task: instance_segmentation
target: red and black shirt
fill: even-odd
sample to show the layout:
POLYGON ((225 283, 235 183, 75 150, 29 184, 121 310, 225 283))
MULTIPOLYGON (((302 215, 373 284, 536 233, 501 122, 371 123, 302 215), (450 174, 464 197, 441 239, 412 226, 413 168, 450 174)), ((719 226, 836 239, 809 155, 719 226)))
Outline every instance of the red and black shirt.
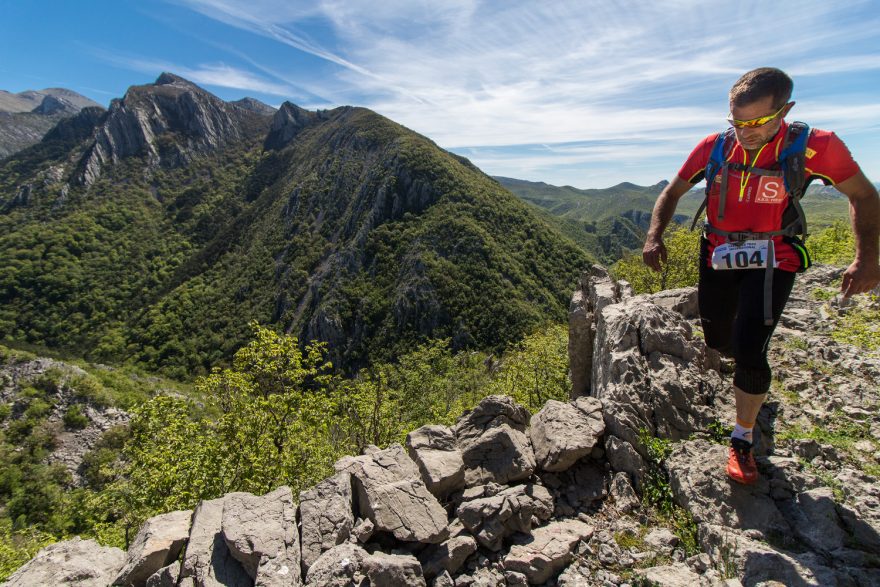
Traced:
MULTIPOLYGON (((782 177, 757 175, 731 168, 728 175, 727 193, 723 219, 717 218, 722 173, 718 174, 710 191, 707 209, 708 222, 714 227, 727 231, 771 232, 782 228, 782 216, 789 202, 782 177)), ((847 147, 833 132, 813 128, 807 142, 805 167, 807 178, 820 179, 827 185, 833 185, 853 177, 859 170, 847 147)), ((728 152, 726 160, 764 169, 779 169, 778 158, 787 132, 787 124, 783 121, 779 131, 759 154, 757 161, 747 161, 748 155, 737 141, 728 152)), ((692 184, 702 181, 718 132, 707 137, 696 146, 678 173, 679 178, 692 184)), ((800 258, 790 245, 783 242, 781 237, 774 237, 775 252, 779 270, 796 271, 800 265, 800 258)), ((723 237, 710 233, 708 237, 711 252, 714 247, 724 241, 723 237)))

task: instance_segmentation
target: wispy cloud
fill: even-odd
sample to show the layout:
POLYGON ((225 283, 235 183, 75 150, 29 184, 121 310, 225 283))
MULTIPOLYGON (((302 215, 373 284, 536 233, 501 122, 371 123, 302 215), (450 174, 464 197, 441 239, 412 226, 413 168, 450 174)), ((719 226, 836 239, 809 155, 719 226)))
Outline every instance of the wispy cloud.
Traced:
MULTIPOLYGON (((246 7, 231 0, 173 0, 209 17, 320 59, 334 68, 332 79, 315 83, 314 90, 336 101, 368 106, 434 139, 443 146, 456 149, 613 140, 642 143, 645 152, 679 146, 678 136, 698 137, 724 126, 727 87, 744 71, 762 65, 778 65, 798 77, 810 78, 833 73, 876 73, 880 67, 880 14, 869 0, 838 5, 821 1, 742 2, 722 13, 717 5, 699 0, 669 0, 650 3, 633 0, 614 2, 562 0, 540 3, 404 0, 322 0, 305 8, 283 0, 253 0, 246 7), (319 39, 309 33, 321 30, 319 39)), ((854 96, 845 111, 814 109, 820 123, 851 128, 876 124, 876 97, 854 96)), ((602 161, 604 150, 587 149, 569 162, 602 161)), ((510 152, 493 159, 482 150, 484 161, 514 160, 510 152)), ((536 162, 544 157, 529 153, 528 161, 536 162)), ((275 79, 291 79, 276 71, 275 79)))
POLYGON ((93 54, 98 58, 108 63, 135 71, 154 75, 158 72, 167 71, 181 76, 197 84, 238 89, 278 96, 288 97, 297 92, 293 86, 272 82, 251 72, 220 63, 203 64, 192 67, 166 61, 122 55, 99 49, 92 49, 93 54))

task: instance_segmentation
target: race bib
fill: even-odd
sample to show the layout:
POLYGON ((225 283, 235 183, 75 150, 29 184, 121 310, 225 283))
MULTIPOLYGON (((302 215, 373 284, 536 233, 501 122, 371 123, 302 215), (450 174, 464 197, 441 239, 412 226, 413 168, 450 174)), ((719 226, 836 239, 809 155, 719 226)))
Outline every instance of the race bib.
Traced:
POLYGON ((769 240, 749 240, 737 243, 731 242, 715 246, 712 256, 712 267, 716 270, 747 269, 767 268, 769 262, 776 266, 775 259, 770 259, 769 240))

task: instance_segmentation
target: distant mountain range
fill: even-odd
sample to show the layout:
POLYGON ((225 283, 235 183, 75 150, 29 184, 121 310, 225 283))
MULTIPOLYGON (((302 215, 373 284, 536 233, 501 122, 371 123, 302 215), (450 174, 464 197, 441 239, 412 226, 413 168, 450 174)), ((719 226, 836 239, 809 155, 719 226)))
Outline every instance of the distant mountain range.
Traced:
POLYGON ((501 348, 548 320, 565 320, 568 298, 580 274, 594 260, 517 198, 463 158, 444 151, 429 140, 367 109, 347 107, 313 113, 287 102, 277 111, 252 99, 228 103, 178 76, 163 73, 154 84, 132 87, 106 110, 90 106, 56 124, 39 142, 0 162, 0 339, 39 344, 106 361, 130 360, 181 378, 205 371, 229 355, 250 336, 249 321, 256 320, 310 340, 326 341, 335 364, 350 370, 377 358, 389 359, 429 338, 450 338, 454 348, 501 348))
MULTIPOLYGON (((569 186, 555 186, 550 184, 496 176, 498 182, 520 198, 544 211, 549 221, 555 224, 561 231, 605 263, 612 263, 621 257, 623 253, 641 248, 656 198, 667 184, 665 180, 651 186, 640 186, 626 182, 605 189, 580 189, 569 186)), ((836 220, 846 220, 848 216, 848 203, 846 198, 833 187, 813 183, 802 201, 812 231, 829 225, 836 220)), ((697 186, 679 201, 674 220, 689 226, 704 197, 704 186, 697 186)))
POLYGON ((44 90, 15 93, 0 90, 0 159, 40 141, 47 131, 62 119, 75 115, 84 107, 100 107, 97 103, 73 91, 61 88, 49 88, 44 90))

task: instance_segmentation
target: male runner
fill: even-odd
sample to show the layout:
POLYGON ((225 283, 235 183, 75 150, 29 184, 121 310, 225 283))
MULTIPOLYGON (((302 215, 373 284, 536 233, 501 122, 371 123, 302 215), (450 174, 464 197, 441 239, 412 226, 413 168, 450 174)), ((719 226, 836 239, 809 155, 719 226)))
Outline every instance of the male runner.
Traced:
MULTIPOLYGON (((778 68, 760 68, 744 74, 730 89, 730 122, 736 135, 725 141, 723 172, 717 174, 709 192, 706 223, 700 247, 698 296, 701 319, 707 345, 735 359, 734 386, 737 420, 731 439, 727 471, 731 479, 746 484, 756 483, 758 475, 752 452, 752 430, 771 383, 771 371, 767 359, 769 340, 785 306, 797 272, 809 264, 799 240, 771 233, 784 229, 783 215, 790 199, 782 181, 778 159, 785 142, 789 125, 783 120, 795 104, 790 101, 793 81, 778 68)), ((880 224, 880 201, 877 191, 860 170, 842 141, 834 133, 813 128, 808 137, 804 159, 806 179, 819 179, 835 187, 849 198, 851 220, 856 239, 856 258, 844 273, 841 287, 844 297, 870 291, 880 283, 880 266, 878 262, 878 228, 880 224)), ((700 141, 676 176, 657 198, 643 251, 643 262, 657 271, 668 255, 661 236, 672 218, 679 199, 703 178, 718 133, 700 141)))

